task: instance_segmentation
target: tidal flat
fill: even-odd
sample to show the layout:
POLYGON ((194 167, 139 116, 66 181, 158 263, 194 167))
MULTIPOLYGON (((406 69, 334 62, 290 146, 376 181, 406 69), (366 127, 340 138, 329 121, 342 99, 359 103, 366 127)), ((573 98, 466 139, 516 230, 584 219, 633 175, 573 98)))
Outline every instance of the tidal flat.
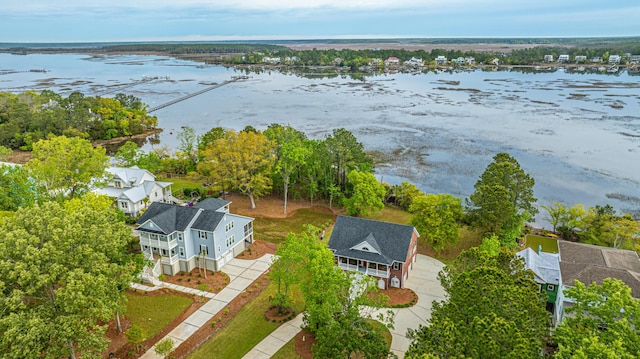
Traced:
MULTIPOLYGON (((309 78, 267 69, 251 72, 158 56, 127 55, 97 56, 67 54, 23 56, 0 54, 0 70, 24 70, 0 76, 0 91, 53 90, 66 95, 76 90, 92 95, 111 96, 119 92, 135 95, 153 107, 239 75, 248 75, 249 79, 230 84, 154 112, 164 130, 159 136, 160 144, 175 148, 181 126, 191 126, 200 134, 216 126, 240 130, 248 125, 262 129, 274 122, 289 124, 315 138, 323 138, 336 128, 343 127, 353 132, 377 160, 376 173, 381 180, 391 183, 411 181, 427 192, 448 193, 464 198, 473 192, 474 183, 495 154, 502 151, 511 153, 536 180, 535 193, 541 205, 557 200, 569 204, 582 203, 588 206, 607 203, 622 211, 640 213, 640 77, 621 73, 615 75, 556 72, 483 71, 412 74, 384 74, 357 80, 343 74, 313 76, 309 78), (43 67, 47 73, 28 72, 43 67)), ((545 225, 541 213, 537 218, 539 225, 545 225)))

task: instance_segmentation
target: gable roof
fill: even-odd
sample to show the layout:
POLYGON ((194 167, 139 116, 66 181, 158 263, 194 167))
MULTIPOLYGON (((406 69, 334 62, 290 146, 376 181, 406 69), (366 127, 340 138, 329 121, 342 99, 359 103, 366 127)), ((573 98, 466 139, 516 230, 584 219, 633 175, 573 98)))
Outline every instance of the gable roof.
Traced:
POLYGON ((199 208, 215 211, 231 203, 230 201, 225 200, 217 198, 207 198, 202 201, 194 205, 194 207, 199 208))
POLYGON ((605 278, 613 278, 621 280, 632 289, 632 295, 636 298, 640 298, 640 259, 637 253, 632 251, 564 241, 558 241, 560 258, 560 268, 562 279, 564 285, 573 286, 575 279, 587 285, 594 282, 601 284, 605 278))
POLYGON ((186 207, 157 202, 153 202, 135 224, 141 225, 150 220, 161 229, 162 233, 169 234, 175 231, 184 231, 192 220, 197 214, 200 209, 190 207, 186 207))
POLYGON ((395 261, 400 262, 405 262, 415 228, 411 226, 377 221, 347 216, 338 216, 328 246, 336 255, 376 262, 386 264, 391 264, 395 261), (381 254, 353 249, 353 247, 362 243, 367 242, 381 254))
POLYGON ((128 167, 110 167, 105 170, 114 175, 114 177, 122 181, 125 185, 130 186, 137 186, 141 184, 143 177, 147 174, 151 176, 155 181, 155 176, 150 172, 144 169, 140 169, 140 168, 136 166, 128 167))
POLYGON ((559 285, 560 283, 560 276, 559 255, 557 254, 542 252, 538 253, 530 248, 526 248, 516 253, 516 255, 524 259, 525 263, 525 268, 530 269, 535 275, 536 282, 541 283, 545 283, 559 285))

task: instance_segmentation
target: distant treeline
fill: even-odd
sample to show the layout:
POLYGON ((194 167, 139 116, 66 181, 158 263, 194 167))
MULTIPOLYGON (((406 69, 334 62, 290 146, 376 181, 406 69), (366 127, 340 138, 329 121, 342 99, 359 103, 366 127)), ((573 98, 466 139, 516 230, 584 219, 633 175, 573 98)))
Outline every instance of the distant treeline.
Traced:
POLYGON ((65 135, 69 137, 80 137, 92 140, 109 139, 140 134, 149 129, 157 126, 157 117, 147 115, 146 106, 136 96, 118 94, 113 98, 90 97, 78 92, 73 92, 66 98, 50 90, 44 90, 39 94, 33 91, 16 94, 5 92, 0 92, 0 145, 13 149, 31 150, 32 144, 51 135, 65 135))
POLYGON ((286 47, 268 44, 241 44, 219 43, 214 44, 208 43, 185 43, 181 44, 167 43, 152 43, 150 44, 134 44, 107 46, 101 49, 107 52, 134 52, 138 51, 161 52, 172 54, 200 54, 204 53, 221 54, 234 54, 267 51, 272 51, 285 50, 286 47))

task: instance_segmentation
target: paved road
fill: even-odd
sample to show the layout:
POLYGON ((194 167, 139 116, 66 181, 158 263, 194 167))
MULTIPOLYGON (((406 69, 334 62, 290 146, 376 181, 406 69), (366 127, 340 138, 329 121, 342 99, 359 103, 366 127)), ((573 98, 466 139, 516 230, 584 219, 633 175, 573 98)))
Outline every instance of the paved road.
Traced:
MULTIPOLYGON (((205 296, 212 298, 210 300, 171 331, 168 335, 161 339, 170 338, 174 341, 174 348, 176 348, 212 318, 238 295, 244 291, 247 287, 270 267, 273 255, 267 254, 260 258, 253 260, 245 260, 234 258, 221 269, 230 277, 230 282, 223 290, 216 294, 209 293, 205 296)), ((164 287, 180 290, 193 294, 193 289, 165 283, 160 286, 154 287, 146 287, 153 290, 164 287)), ((162 359, 162 357, 156 354, 153 347, 140 357, 146 359, 162 359)), ((144 290, 144 286, 134 285, 135 288, 144 290)))
MULTIPOLYGON (((391 331, 392 337, 391 349, 400 359, 404 358, 404 354, 409 347, 410 341, 406 336, 408 328, 417 329, 419 325, 426 325, 426 320, 430 317, 432 301, 445 299, 445 292, 437 278, 438 273, 444 265, 439 261, 430 257, 419 254, 405 286, 411 289, 419 296, 418 302, 412 307, 391 309, 395 316, 394 327, 391 331)), ((284 324, 259 343, 241 359, 268 359, 297 334, 302 323, 302 313, 293 320, 284 324)), ((378 312, 386 312, 390 309, 383 309, 378 312)))

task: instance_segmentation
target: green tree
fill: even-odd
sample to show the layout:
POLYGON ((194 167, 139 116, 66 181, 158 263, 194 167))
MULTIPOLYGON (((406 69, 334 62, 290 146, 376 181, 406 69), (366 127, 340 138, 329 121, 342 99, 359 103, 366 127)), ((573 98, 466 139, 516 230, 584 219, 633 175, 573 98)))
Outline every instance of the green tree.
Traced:
POLYGON ((27 207, 33 205, 35 201, 35 195, 32 182, 26 170, 21 166, 0 165, 0 210, 5 211, 15 211, 21 207, 27 207))
POLYGON ((562 322, 553 333, 553 339, 558 345, 558 350, 554 357, 559 358, 636 358, 640 356, 640 302, 632 296, 631 289, 621 281, 611 278, 603 279, 602 286, 594 283, 587 286, 579 281, 575 281, 575 286, 565 291, 565 296, 574 300, 573 305, 564 309, 566 313, 562 322))
POLYGON ((194 129, 188 126, 183 128, 177 135, 177 139, 181 142, 176 153, 177 160, 182 164, 182 171, 178 171, 186 174, 195 170, 198 159, 198 153, 197 148, 199 140, 197 135, 194 129))
POLYGON ((550 206, 544 205, 540 206, 548 212, 548 217, 543 218, 550 222, 553 227, 552 231, 555 233, 559 224, 561 224, 564 217, 566 217, 568 211, 567 206, 563 203, 557 202, 553 202, 550 206))
POLYGON ((120 283, 130 283, 143 266, 141 254, 132 254, 131 249, 136 242, 130 229, 119 220, 115 211, 108 209, 97 209, 88 201, 85 206, 72 206, 67 209, 56 202, 48 202, 31 208, 20 208, 11 219, 4 220, 0 226, 3 235, 0 239, 0 305, 0 350, 5 358, 47 358, 74 357, 77 350, 84 357, 99 357, 106 348, 107 341, 104 337, 107 322, 118 308, 121 295, 120 283))
POLYGON ((383 185, 379 183, 373 174, 368 172, 360 172, 356 170, 352 170, 348 176, 349 183, 354 187, 350 197, 344 199, 343 203, 346 209, 348 215, 357 216, 369 216, 374 211, 378 211, 383 209, 384 205, 383 201, 386 191, 383 185))
POLYGON ((277 124, 271 124, 263 134, 276 144, 276 160, 274 166, 274 172, 279 176, 283 183, 284 207, 284 214, 287 214, 287 209, 288 191, 290 186, 295 178, 295 174, 304 166, 306 161, 310 154, 310 149, 305 146, 306 136, 301 132, 296 130, 289 126, 284 126, 277 124))
POLYGON ((318 228, 309 228, 309 230, 300 234, 289 233, 284 242, 279 245, 270 270, 269 275, 271 280, 277 283, 278 291, 271 299, 271 303, 276 306, 279 314, 284 314, 288 312, 291 301, 291 296, 289 291, 292 286, 300 283, 307 273, 305 269, 309 255, 308 251, 314 249, 314 245, 317 241, 318 228))
POLYGON ((105 153, 105 149, 101 147, 94 148, 89 141, 75 137, 70 138, 59 136, 46 140, 42 140, 33 145, 32 159, 24 166, 33 180, 38 190, 38 198, 49 198, 59 200, 70 198, 86 193, 92 185, 98 184, 105 176, 105 170, 108 164, 108 158, 105 153))
POLYGON ((142 152, 139 147, 135 142, 130 141, 126 141, 124 145, 119 148, 114 157, 118 166, 130 167, 136 165, 137 161, 140 156, 142 152))
MULTIPOLYGON (((313 348, 314 358, 348 358, 352 355, 360 355, 366 358, 385 358, 389 355, 384 339, 381 334, 381 328, 373 326, 370 321, 374 317, 373 308, 384 304, 386 297, 369 295, 378 289, 371 277, 349 274, 334 265, 333 253, 316 240, 309 248, 305 268, 307 275, 302 282, 302 290, 306 306, 304 317, 305 327, 314 334, 317 341, 313 348)), ((390 313, 375 317, 387 326, 392 327, 392 319, 390 313)))
POLYGON ((275 161, 274 150, 274 144, 260 132, 237 132, 230 130, 225 132, 225 137, 217 140, 204 150, 204 160, 198 164, 198 171, 212 178, 215 183, 221 184, 224 190, 225 185, 230 185, 249 197, 252 209, 256 207, 255 199, 267 193, 271 188, 271 170, 275 161))
POLYGON ((503 243, 515 245, 515 241, 520 234, 526 222, 539 211, 533 206, 537 200, 533 195, 534 179, 527 174, 513 157, 506 153, 500 153, 493 157, 493 162, 487 167, 474 187, 475 191, 467 201, 467 210, 472 224, 480 229, 486 235, 494 234, 498 235, 503 243))
POLYGON ((459 227, 459 222, 463 216, 461 200, 449 194, 429 194, 415 197, 409 209, 412 214, 411 224, 416 227, 422 238, 438 252, 448 246, 454 245, 460 236, 459 227))
POLYGON ((12 150, 6 147, 0 145, 0 161, 5 161, 9 155, 13 152, 12 150))
POLYGON ((446 266, 438 276, 447 294, 447 299, 440 302, 434 302, 431 316, 426 326, 421 326, 415 330, 409 330, 408 336, 412 341, 406 354, 407 358, 418 358, 423 355, 429 353, 441 358, 532 358, 540 355, 550 328, 550 317, 545 308, 545 300, 541 295, 531 272, 525 271, 523 263, 505 250, 494 256, 475 248, 461 253, 452 266, 446 266))
POLYGON ((214 127, 198 138, 198 151, 204 151, 208 145, 213 144, 217 140, 224 137, 226 131, 221 127, 214 127))
POLYGON ((343 192, 346 190, 347 176, 352 170, 357 170, 363 172, 371 172, 373 169, 373 160, 365 154, 363 144, 357 141, 356 137, 349 131, 343 128, 333 130, 332 135, 328 136, 325 141, 329 156, 331 160, 331 167, 328 171, 332 171, 331 176, 333 184, 338 185, 343 192))

